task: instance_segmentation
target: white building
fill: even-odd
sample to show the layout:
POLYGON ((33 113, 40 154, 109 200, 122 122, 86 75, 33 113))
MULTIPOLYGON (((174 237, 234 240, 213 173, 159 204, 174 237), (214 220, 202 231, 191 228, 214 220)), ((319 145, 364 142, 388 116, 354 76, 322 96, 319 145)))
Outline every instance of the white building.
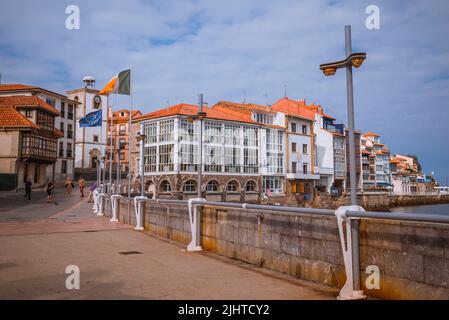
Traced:
POLYGON ((85 85, 83 88, 67 91, 69 98, 79 103, 76 112, 76 126, 75 149, 75 170, 77 175, 82 175, 90 179, 95 179, 97 168, 97 160, 100 160, 106 153, 107 129, 107 107, 108 101, 106 95, 98 95, 99 91, 93 87, 95 80, 91 77, 85 77, 84 81, 85 85), (102 127, 85 127, 81 128, 78 121, 88 113, 102 109, 102 119, 103 123, 102 127))
POLYGON ((363 181, 363 190, 369 190, 370 188, 383 187, 390 187, 391 182, 390 169, 390 153, 386 145, 382 143, 378 134, 370 132, 363 134, 361 138, 363 181))
POLYGON ((60 117, 55 117, 55 128, 59 130, 63 133, 63 137, 58 139, 57 154, 57 162, 52 166, 47 167, 46 174, 47 179, 53 178, 58 182, 64 181, 67 176, 74 178, 74 156, 75 138, 76 130, 74 113, 76 108, 77 102, 64 95, 45 89, 39 87, 20 84, 13 84, 9 85, 4 85, 0 86, 0 96, 22 95, 29 96, 35 96, 57 109, 61 113, 60 117))

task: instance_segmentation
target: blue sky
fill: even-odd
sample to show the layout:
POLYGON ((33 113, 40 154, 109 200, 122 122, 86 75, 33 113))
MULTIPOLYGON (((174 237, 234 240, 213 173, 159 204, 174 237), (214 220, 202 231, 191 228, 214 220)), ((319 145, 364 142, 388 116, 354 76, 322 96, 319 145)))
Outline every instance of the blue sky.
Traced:
MULTIPOLYGON (((133 104, 146 112, 181 102, 195 103, 197 92, 204 92, 206 101, 213 104, 219 100, 242 101, 245 89, 247 102, 271 104, 283 96, 286 83, 288 97, 318 103, 339 120, 346 121, 346 103, 345 72, 339 72, 333 77, 324 77, 318 69, 319 64, 344 58, 344 24, 352 24, 353 51, 367 51, 367 61, 361 68, 354 71, 356 127, 364 131, 377 131, 393 153, 416 153, 427 172, 433 171, 443 183, 449 173, 449 41, 445 40, 449 32, 449 1, 360 1, 287 0, 281 1, 244 0, 216 1, 211 0, 177 1, 44 1, 2 0, 0 14, 0 71, 3 83, 21 83, 37 85, 60 92, 79 87, 84 75, 94 75, 100 88, 116 73, 133 66, 133 104), (372 3, 380 8, 380 30, 368 30, 365 26, 365 8, 372 3), (65 8, 73 3, 80 8, 81 30, 67 30, 65 8)), ((117 97, 114 102, 117 106, 129 105, 128 97, 117 97)))

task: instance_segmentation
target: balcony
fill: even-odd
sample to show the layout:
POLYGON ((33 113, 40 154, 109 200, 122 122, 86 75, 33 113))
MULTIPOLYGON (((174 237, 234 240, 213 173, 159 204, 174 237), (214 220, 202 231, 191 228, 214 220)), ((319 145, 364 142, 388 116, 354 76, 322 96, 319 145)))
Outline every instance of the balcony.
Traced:
POLYGON ((314 167, 314 170, 315 174, 329 175, 333 175, 334 174, 334 170, 333 168, 325 167, 314 167))
POLYGON ((320 179, 320 176, 318 174, 314 173, 311 172, 313 171, 309 171, 305 173, 303 172, 297 172, 295 173, 291 172, 287 173, 287 179, 294 180, 298 179, 309 180, 316 180, 320 179))

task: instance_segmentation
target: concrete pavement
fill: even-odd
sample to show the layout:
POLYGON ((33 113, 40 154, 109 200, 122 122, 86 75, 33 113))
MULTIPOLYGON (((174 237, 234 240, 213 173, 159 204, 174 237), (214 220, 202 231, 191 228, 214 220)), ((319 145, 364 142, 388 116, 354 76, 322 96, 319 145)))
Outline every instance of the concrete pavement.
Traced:
POLYGON ((333 299, 336 295, 336 290, 303 282, 281 274, 245 264, 207 252, 185 252, 184 246, 140 232, 136 232, 130 226, 120 223, 110 223, 109 219, 93 215, 90 204, 84 198, 80 201, 79 197, 68 198, 64 195, 57 195, 58 205, 48 204, 38 199, 24 206, 18 201, 15 206, 9 203, 7 207, 0 206, 0 299, 333 299), (80 290, 68 290, 65 286, 66 277, 65 270, 68 265, 77 265, 80 270, 80 290), (131 251, 138 251, 134 254, 123 254, 131 251))

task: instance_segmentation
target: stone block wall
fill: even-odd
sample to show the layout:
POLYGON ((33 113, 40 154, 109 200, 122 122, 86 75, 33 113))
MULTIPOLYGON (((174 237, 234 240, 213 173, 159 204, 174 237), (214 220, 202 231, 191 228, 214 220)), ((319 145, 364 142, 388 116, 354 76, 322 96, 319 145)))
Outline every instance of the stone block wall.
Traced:
MULTIPOLYGON (((340 288, 345 283, 345 274, 336 218, 332 216, 263 212, 259 221, 251 210, 218 208, 207 206, 202 210, 202 222, 201 241, 204 249, 238 260, 293 276, 305 280, 340 288)), ((360 221, 361 282, 367 295, 385 299, 449 299, 449 226, 441 224, 402 222, 369 219, 360 221), (365 287, 366 269, 370 264, 380 267, 380 289, 369 290, 365 287)), ((144 224, 146 230, 166 238, 186 244, 190 242, 191 237, 187 205, 164 205, 146 201, 145 207, 144 224)), ((122 198, 120 220, 127 223, 128 199, 122 198)), ((134 204, 131 204, 131 224, 135 224, 134 204)), ((109 203, 105 207, 110 210, 109 203)))

